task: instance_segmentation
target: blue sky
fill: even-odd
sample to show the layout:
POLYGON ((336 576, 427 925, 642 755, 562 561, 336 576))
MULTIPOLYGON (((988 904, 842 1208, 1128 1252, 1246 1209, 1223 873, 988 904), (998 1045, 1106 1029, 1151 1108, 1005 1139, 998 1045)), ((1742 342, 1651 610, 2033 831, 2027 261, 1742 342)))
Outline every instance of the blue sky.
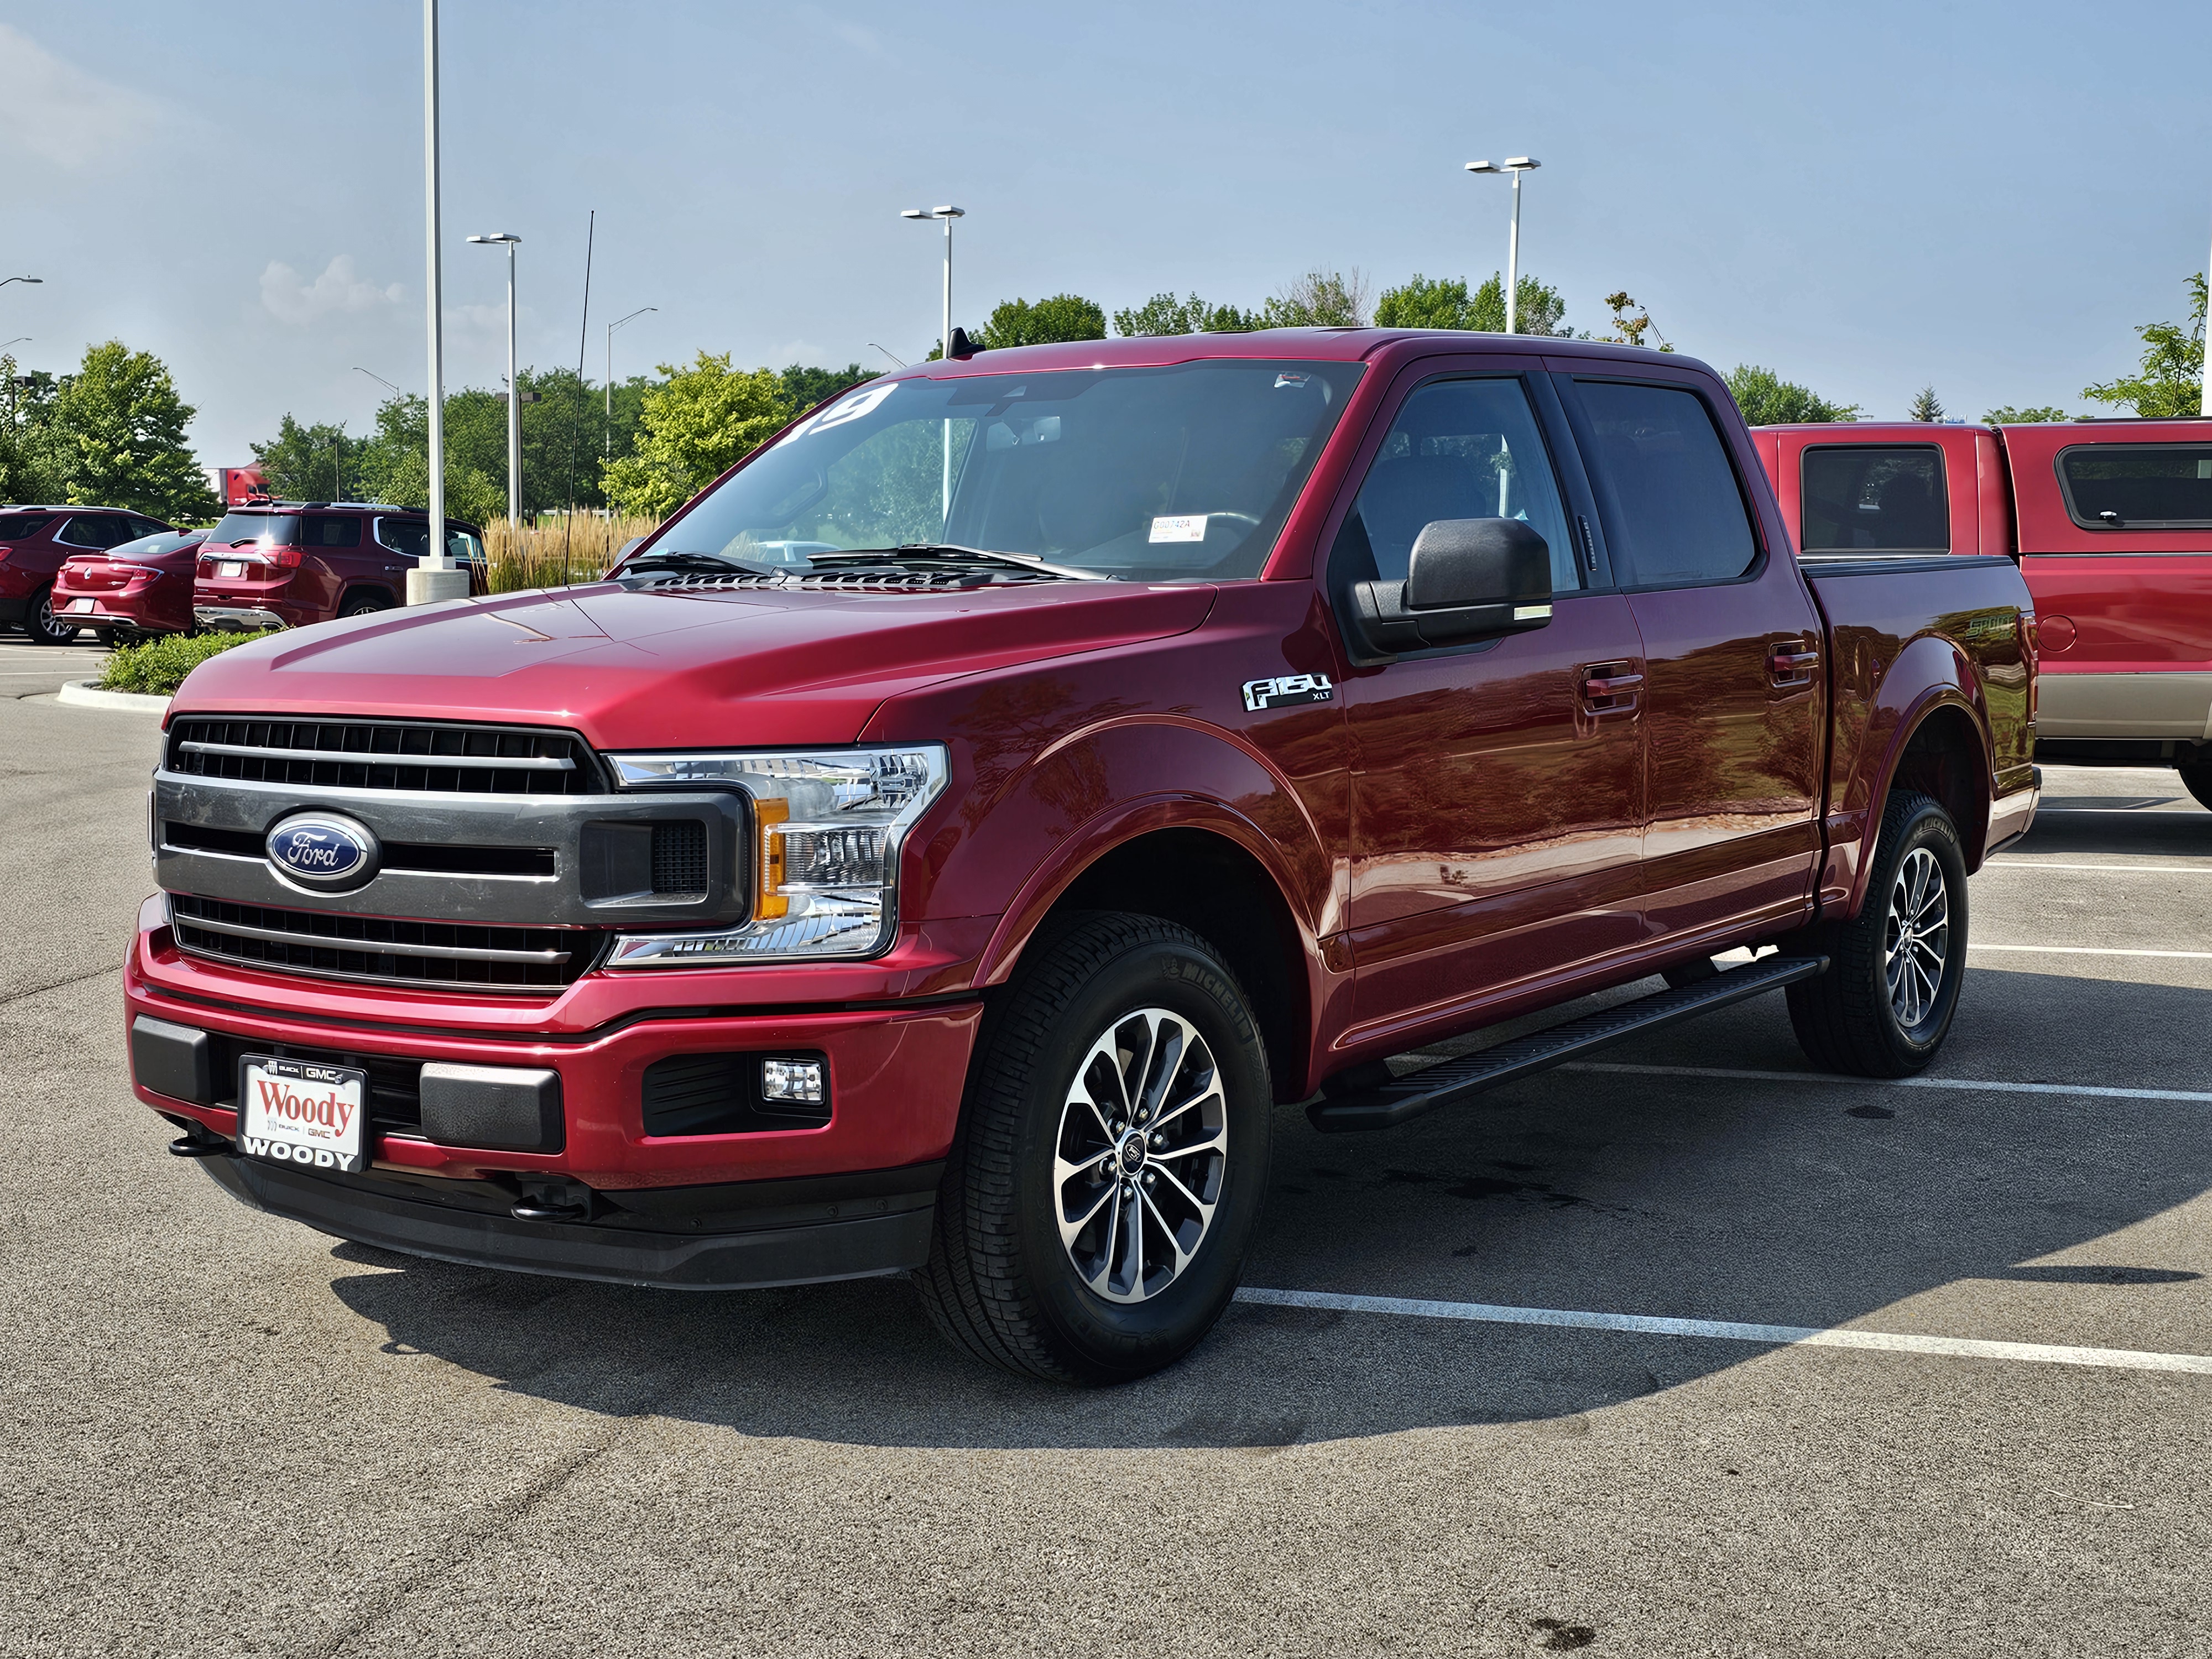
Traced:
MULTIPOLYGON (((617 337, 618 375, 707 349, 753 365, 919 356, 937 334, 939 239, 896 210, 959 203, 956 319, 975 325, 999 299, 1073 289, 1115 309, 1165 288, 1250 306, 1308 267, 1357 266, 1382 287, 1415 272, 1480 277, 1504 264, 1507 188, 1461 171, 1468 158, 1540 157, 1524 199, 1523 266, 1564 289, 1571 325, 1602 328, 1604 294, 1626 288, 1680 349, 1725 367, 1749 360, 1889 416, 1929 381, 1954 416, 2008 402, 2087 409, 2078 389, 2133 362, 2135 324, 2181 314, 2183 276, 2205 267, 2212 232, 2212 7, 1875 3, 1821 7, 1279 2, 1272 5, 584 5, 445 0, 447 386, 496 385, 503 371, 503 256, 465 243, 471 230, 520 234, 524 362, 576 362, 586 210, 599 210, 586 373, 600 375, 602 322, 655 305, 617 337)), ((356 365, 416 392, 424 386, 420 4, 9 0, 0 15, 0 273, 46 279, 0 289, 0 331, 28 368, 67 368, 88 341, 117 336, 167 358, 193 404, 203 460, 235 464, 285 411, 364 428, 382 392, 356 365)))

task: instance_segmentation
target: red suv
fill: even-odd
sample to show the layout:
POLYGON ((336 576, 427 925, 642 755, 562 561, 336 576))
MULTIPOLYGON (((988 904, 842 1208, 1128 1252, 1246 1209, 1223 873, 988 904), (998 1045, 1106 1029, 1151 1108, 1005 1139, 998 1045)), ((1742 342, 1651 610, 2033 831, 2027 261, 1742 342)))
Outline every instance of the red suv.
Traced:
MULTIPOLYGON (((404 601, 404 573, 428 550, 428 516, 420 511, 377 504, 260 501, 228 512, 201 548, 193 596, 194 614, 200 628, 234 632, 305 625, 393 608, 404 601)), ((482 534, 472 526, 447 520, 446 532, 447 555, 471 570, 472 592, 488 592, 482 534)))
POLYGON ((174 529, 164 522, 119 508, 12 505, 0 508, 0 623, 19 626, 34 644, 62 645, 75 639, 80 624, 54 613, 52 589, 57 571, 72 555, 105 551, 144 537, 174 529))
POLYGON ((92 627, 103 643, 136 644, 157 635, 193 632, 192 595, 198 551, 209 533, 204 529, 182 532, 163 532, 124 544, 106 553, 81 552, 70 557, 54 580, 50 599, 51 612, 64 624, 76 620, 92 627))

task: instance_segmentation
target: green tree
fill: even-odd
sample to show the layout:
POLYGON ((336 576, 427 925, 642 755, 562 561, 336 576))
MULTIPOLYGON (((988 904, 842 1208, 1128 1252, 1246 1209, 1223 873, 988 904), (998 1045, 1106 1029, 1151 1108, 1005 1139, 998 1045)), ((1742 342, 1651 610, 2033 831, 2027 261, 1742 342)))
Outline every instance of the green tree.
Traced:
POLYGON ((796 411, 772 370, 736 371, 729 354, 714 356, 702 350, 687 368, 661 365, 665 383, 644 393, 641 434, 634 453, 607 462, 601 476, 608 502, 622 512, 665 516, 786 424, 796 411))
MULTIPOLYGON (((420 510, 428 506, 428 404, 425 398, 409 396, 389 398, 377 410, 377 432, 356 452, 362 498, 420 510)), ((452 442, 453 430, 449 425, 445 467, 445 512, 454 520, 482 525, 506 514, 504 479, 489 474, 452 442)), ((456 394, 447 398, 449 422, 458 399, 469 394, 456 394)))
POLYGON ((2057 406, 2038 406, 2021 408, 2007 405, 1988 411, 1983 417, 1983 422, 1991 425, 2060 422, 2069 419, 2063 409, 2057 406))
POLYGON ((53 376, 42 371, 22 374, 14 356, 0 353, 0 397, 5 398, 5 419, 0 422, 0 501, 58 503, 67 493, 51 416, 53 399, 58 388, 53 376))
POLYGON ((2145 343, 2136 373, 2084 388, 2081 396, 2096 401, 2128 406, 2140 417, 2194 416, 2205 412, 2203 396, 2208 277, 2201 272, 2186 279, 2191 305, 2187 323, 2153 323, 2136 330, 2145 343))
POLYGON ((1107 337, 1106 317, 1101 307, 1094 301, 1065 292, 1032 304, 1019 298, 1002 302, 994 309, 975 343, 986 349, 1036 344, 1095 340, 1107 337))
POLYGON ((344 494, 349 486, 358 492, 361 486, 359 456, 365 441, 348 439, 342 424, 319 422, 303 426, 288 411, 281 421, 277 435, 267 443, 254 443, 250 447, 271 494, 281 499, 301 500, 356 499, 344 494))
POLYGON ((185 428, 196 411, 182 400, 167 368, 157 358, 113 340, 88 347, 77 374, 64 380, 53 397, 51 413, 52 441, 70 501, 128 507, 173 520, 189 521, 213 516, 220 508, 186 441, 185 428))
POLYGON ((1859 405, 1840 405, 1826 400, 1803 386, 1782 380, 1772 370, 1760 366, 1740 365, 1724 378, 1747 424, 1754 426, 1806 422, 1850 422, 1858 419, 1859 405))
POLYGON ((1648 331, 1661 343, 1656 349, 1662 352, 1672 352, 1675 349, 1655 326, 1647 308, 1642 307, 1623 289, 1606 296, 1605 301, 1612 313, 1611 319, 1615 333, 1601 337, 1608 343, 1642 348, 1644 336, 1648 331))
POLYGON ((1916 422, 1932 422, 1942 421, 1946 415, 1944 410, 1931 385, 1925 386, 1914 397, 1908 408, 1908 418, 1916 422))
POLYGON ((878 372, 865 369, 857 362, 840 369, 791 365, 778 376, 780 392, 796 410, 806 410, 830 400, 854 386, 879 377, 878 372))
MULTIPOLYGON (((1377 326, 1505 332, 1503 277, 1496 273, 1471 294, 1464 278, 1431 279, 1417 273, 1405 286, 1383 291, 1375 304, 1374 319, 1377 326)), ((1560 292, 1531 275, 1522 274, 1516 280, 1516 332, 1526 335, 1566 335, 1572 331, 1562 325, 1565 307, 1560 292)))
POLYGON ((1180 301, 1172 293, 1164 292, 1152 296, 1139 307, 1117 311, 1113 317, 1116 331, 1124 337, 1175 336, 1196 333, 1249 331, 1263 326, 1259 313, 1244 312, 1231 305, 1206 303, 1194 292, 1180 301))
POLYGON ((1325 326, 1363 327, 1366 324, 1370 283, 1355 267, 1347 273, 1317 269, 1308 271, 1284 287, 1265 302, 1261 315, 1262 327, 1325 326))

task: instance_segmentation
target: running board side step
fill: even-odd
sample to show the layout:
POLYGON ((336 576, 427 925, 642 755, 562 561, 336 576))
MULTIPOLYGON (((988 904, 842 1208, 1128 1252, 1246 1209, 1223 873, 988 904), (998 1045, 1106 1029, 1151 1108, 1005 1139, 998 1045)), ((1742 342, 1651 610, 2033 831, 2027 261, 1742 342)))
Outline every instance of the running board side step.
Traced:
POLYGON ((1441 1107, 1455 1104, 1496 1086, 1528 1077, 1620 1042, 1820 975, 1829 969, 1828 957, 1775 956, 1727 970, 1688 985, 1589 1014, 1545 1030, 1514 1038, 1486 1049, 1437 1062, 1366 1093, 1340 1100, 1320 1100, 1307 1108, 1310 1122, 1322 1133, 1347 1133, 1390 1128, 1441 1107))

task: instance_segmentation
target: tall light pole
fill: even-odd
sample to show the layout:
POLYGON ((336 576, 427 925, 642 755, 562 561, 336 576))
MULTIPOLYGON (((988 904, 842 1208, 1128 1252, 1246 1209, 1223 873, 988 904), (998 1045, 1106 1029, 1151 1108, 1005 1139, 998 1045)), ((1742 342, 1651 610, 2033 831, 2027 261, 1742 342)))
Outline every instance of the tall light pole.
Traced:
MULTIPOLYGON (((952 241, 953 221, 964 216, 964 209, 947 204, 927 210, 916 209, 901 210, 902 218, 916 221, 942 220, 944 227, 944 252, 941 353, 945 360, 950 361, 952 328, 952 241)), ((943 445, 943 465, 942 514, 948 527, 951 488, 951 424, 949 419, 942 422, 943 445)))
POLYGON ((611 336, 616 330, 639 316, 657 311, 657 307, 647 307, 607 325, 605 337, 605 367, 603 452, 611 458, 611 336))
POLYGON ((1466 164, 1466 171, 1480 174, 1510 173, 1512 178, 1512 196, 1508 264, 1504 297, 1507 334, 1517 333, 1517 254, 1522 174, 1536 168, 1541 164, 1532 157, 1510 157, 1500 166, 1482 160, 1466 164))
POLYGON ((516 376, 516 287, 515 251, 521 239, 511 233, 499 233, 470 235, 469 243, 483 245, 505 245, 507 256, 507 437, 508 518, 511 525, 519 525, 520 493, 520 389, 516 376))
POLYGON ((428 542, 415 568, 407 572, 406 600, 411 605, 468 596, 470 577, 447 557, 444 480, 441 223, 439 151, 439 95, 436 0, 423 0, 426 197, 426 252, 428 394, 428 542))

